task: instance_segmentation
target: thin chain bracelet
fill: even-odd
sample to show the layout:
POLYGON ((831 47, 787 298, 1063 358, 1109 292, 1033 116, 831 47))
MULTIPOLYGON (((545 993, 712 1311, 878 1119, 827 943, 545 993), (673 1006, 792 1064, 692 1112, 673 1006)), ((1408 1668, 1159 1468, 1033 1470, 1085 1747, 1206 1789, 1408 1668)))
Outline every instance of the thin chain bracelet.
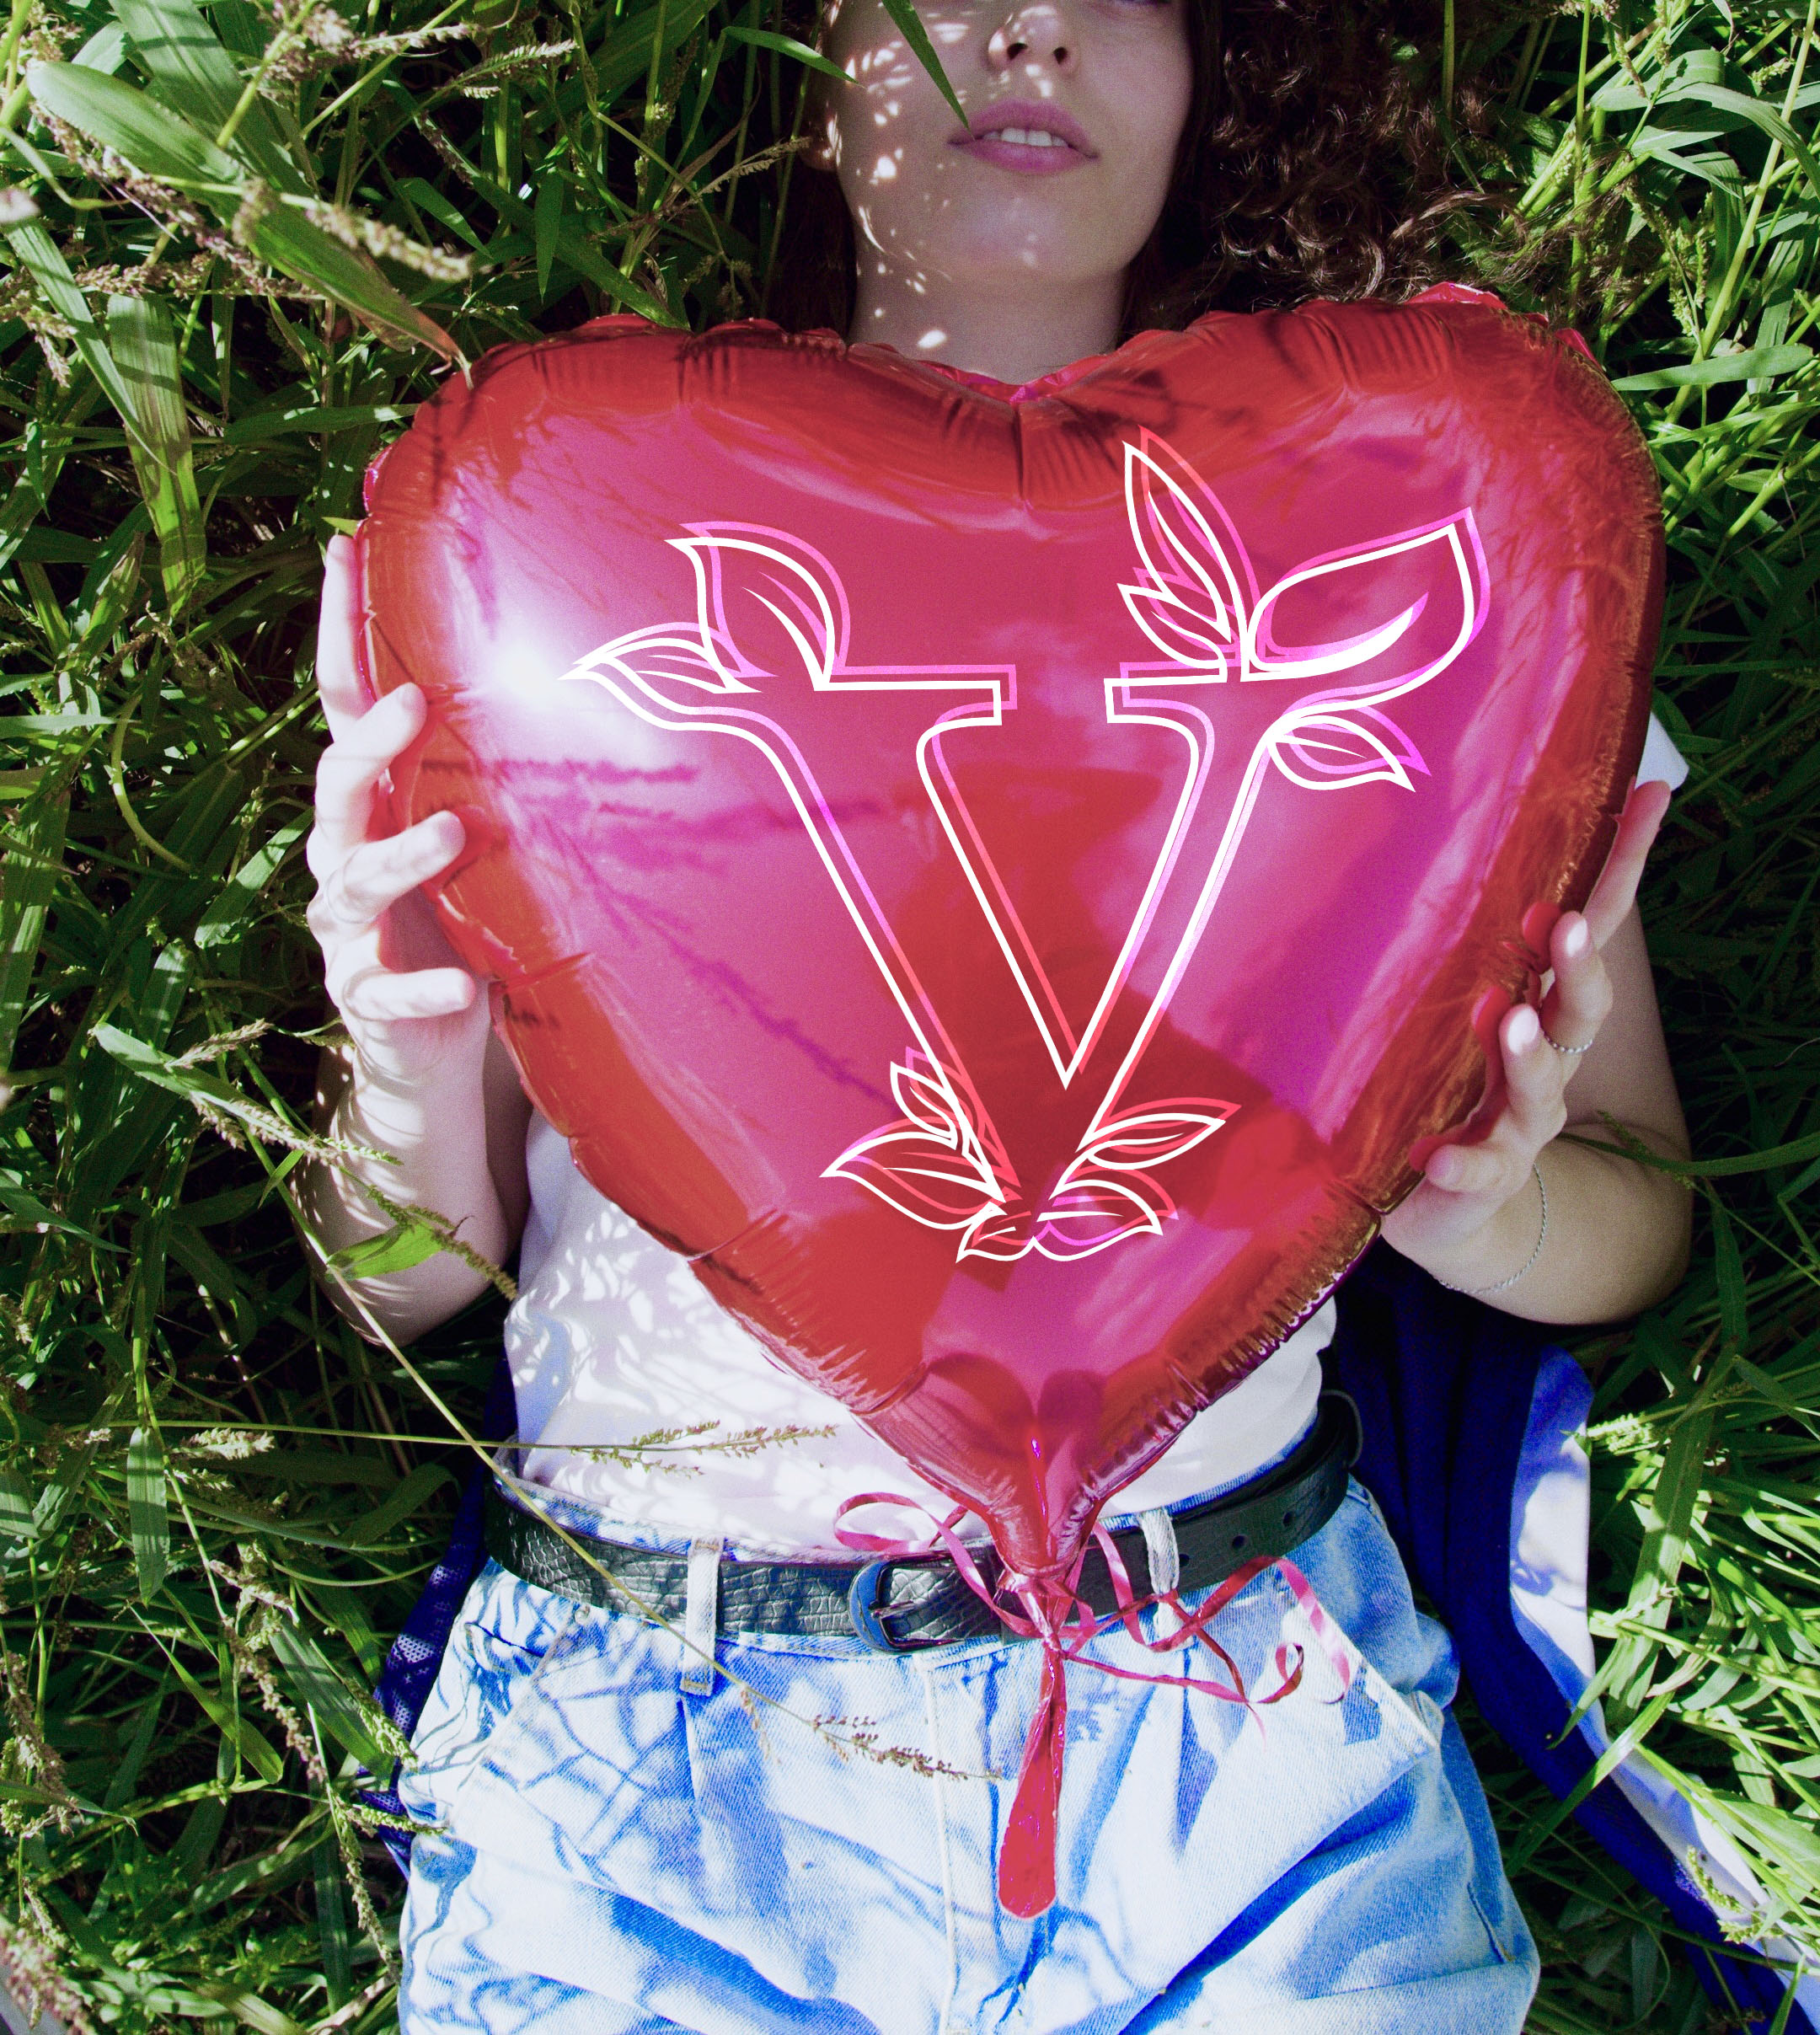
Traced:
POLYGON ((1546 1187, 1538 1164, 1533 1163, 1532 1169, 1541 1199, 1541 1226, 1536 1243, 1528 1258, 1519 1270, 1509 1277, 1493 1284, 1476 1288, 1467 1288, 1453 1286, 1444 1281, 1437 1282, 1454 1292, 1471 1297, 1485 1297, 1506 1289, 1516 1284, 1531 1271, 1541 1254, 1547 1234, 1549 1216, 1546 1187))

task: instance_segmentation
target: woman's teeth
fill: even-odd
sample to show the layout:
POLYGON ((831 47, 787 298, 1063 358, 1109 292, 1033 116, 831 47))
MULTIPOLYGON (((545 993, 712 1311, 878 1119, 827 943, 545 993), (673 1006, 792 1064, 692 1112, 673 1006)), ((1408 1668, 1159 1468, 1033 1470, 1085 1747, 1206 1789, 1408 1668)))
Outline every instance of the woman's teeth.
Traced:
POLYGON ((1009 143, 1024 146, 1065 147, 1070 145, 1060 137, 1045 130, 1029 130, 1020 128, 1004 128, 993 131, 989 137, 1009 143))

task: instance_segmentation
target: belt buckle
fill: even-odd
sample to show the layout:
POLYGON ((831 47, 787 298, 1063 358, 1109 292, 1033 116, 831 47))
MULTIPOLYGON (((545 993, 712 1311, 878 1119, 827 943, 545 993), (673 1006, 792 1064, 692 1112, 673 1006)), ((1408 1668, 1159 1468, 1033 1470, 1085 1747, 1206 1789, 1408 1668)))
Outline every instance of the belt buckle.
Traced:
POLYGON ((895 1638, 885 1625, 885 1619, 905 1615, 919 1608, 917 1603, 896 1605, 879 1604, 880 1590, 888 1572, 900 1564, 889 1556, 868 1561, 857 1572, 847 1596, 849 1620, 856 1636, 875 1651, 897 1656, 913 1652, 941 1643, 935 1641, 904 1641, 895 1638))

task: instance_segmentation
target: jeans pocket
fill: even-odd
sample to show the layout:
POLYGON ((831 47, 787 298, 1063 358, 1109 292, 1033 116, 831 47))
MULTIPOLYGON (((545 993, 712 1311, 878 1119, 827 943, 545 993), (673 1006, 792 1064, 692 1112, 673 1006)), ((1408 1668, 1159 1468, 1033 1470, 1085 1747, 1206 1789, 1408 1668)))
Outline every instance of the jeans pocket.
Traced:
POLYGON ((412 1816, 439 1824, 447 1823, 458 1798, 484 1757, 495 1752, 524 1715, 538 1674, 560 1655, 578 1607, 522 1582, 490 1562, 473 1587, 453 1628, 434 1686, 412 1738, 413 1759, 400 1777, 399 1797, 412 1816))
MULTIPOLYGON (((670 1634, 637 1618, 576 1606, 570 1622, 533 1663, 517 1655, 523 1635, 511 1631, 498 1685, 503 1700, 490 1720, 483 1718, 456 1786, 445 1797, 450 1834, 478 1849, 505 1854, 536 1870, 615 1884, 616 1859, 635 1859, 629 1875, 634 1882, 660 1864, 679 1835, 678 1800, 688 1800, 677 1642, 670 1634)), ((497 1632, 468 1642, 500 1658, 497 1632)))

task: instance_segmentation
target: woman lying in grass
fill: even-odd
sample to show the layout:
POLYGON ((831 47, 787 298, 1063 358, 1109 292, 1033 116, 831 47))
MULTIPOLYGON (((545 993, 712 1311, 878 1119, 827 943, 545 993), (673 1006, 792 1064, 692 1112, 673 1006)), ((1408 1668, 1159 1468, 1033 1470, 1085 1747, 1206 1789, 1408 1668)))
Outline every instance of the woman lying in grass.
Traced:
MULTIPOLYGON (((686 1618, 693 1566, 720 1561, 723 1615, 715 1679, 669 1625, 590 1603, 529 1527, 474 1582, 423 1718, 403 1797, 431 1829, 414 1847, 401 2016, 408 2030, 1059 2029, 1518 2030, 1536 1980, 1535 1948, 1503 1876, 1483 1796, 1450 1715, 1455 1666, 1447 1633, 1418 1612, 1381 1517, 1356 1485, 1293 1556, 1371 1674, 1345 1702, 1279 1704, 1263 1735, 1174 1682, 1084 1676, 1074 1697, 1057 1907, 1031 1923, 998 1907, 993 1861, 1039 1671, 1038 1648, 992 1632, 892 1654, 820 1619, 810 1586, 841 1596, 835 1510, 858 1491, 926 1488, 845 1411, 782 1371, 668 1253, 582 1181, 492 1036, 482 987, 453 961, 418 892, 463 846, 454 815, 375 838, 383 776, 423 727, 424 700, 409 686, 372 705, 358 682, 347 546, 329 554, 318 673, 333 740, 319 773, 312 921, 352 1045, 326 1065, 324 1102, 338 1137, 395 1156, 372 1182, 441 1212, 488 1258, 521 1250, 521 1296, 507 1326, 523 1476, 556 1517, 686 1618), (789 1449, 702 1452, 698 1475, 667 1478, 602 1450, 708 1414, 736 1428, 807 1433, 789 1449)), ((925 0, 920 13, 968 117, 962 128, 879 0, 840 0, 823 44, 850 82, 822 89, 816 141, 823 197, 799 230, 793 287, 806 323, 835 306, 852 337, 1017 386, 1236 295, 1362 294, 1416 279, 1435 180, 1431 132, 1393 64, 1394 9, 1200 6, 1196 0, 925 0)), ((1441 1144, 1384 1234, 1438 1280, 1539 1322, 1618 1320, 1669 1291, 1686 1259, 1688 1197, 1667 1176, 1562 1134, 1614 1121, 1659 1154, 1686 1152, 1634 896, 1667 792, 1654 781, 1635 790, 1592 900, 1555 927, 1550 993, 1500 1026, 1504 1096, 1484 1135, 1441 1144)), ((1117 1497, 1121 1517, 1169 1518, 1186 1545, 1196 1516, 1328 1447, 1316 1418, 1325 1308, 1117 1497)), ((450 1255, 364 1284, 357 1299, 393 1336, 415 1336, 476 1297, 479 1275, 450 1255)), ((1233 1598, 1212 1630, 1248 1673, 1273 1656, 1286 1609, 1267 1572, 1233 1598)), ((385 1228, 352 1173, 316 1172, 312 1208, 331 1250, 385 1228)), ((1116 1628, 1093 1643, 1108 1662, 1152 1666, 1116 1628)), ((1223 1575, 1183 1572, 1181 1602, 1201 1604, 1223 1575)))

